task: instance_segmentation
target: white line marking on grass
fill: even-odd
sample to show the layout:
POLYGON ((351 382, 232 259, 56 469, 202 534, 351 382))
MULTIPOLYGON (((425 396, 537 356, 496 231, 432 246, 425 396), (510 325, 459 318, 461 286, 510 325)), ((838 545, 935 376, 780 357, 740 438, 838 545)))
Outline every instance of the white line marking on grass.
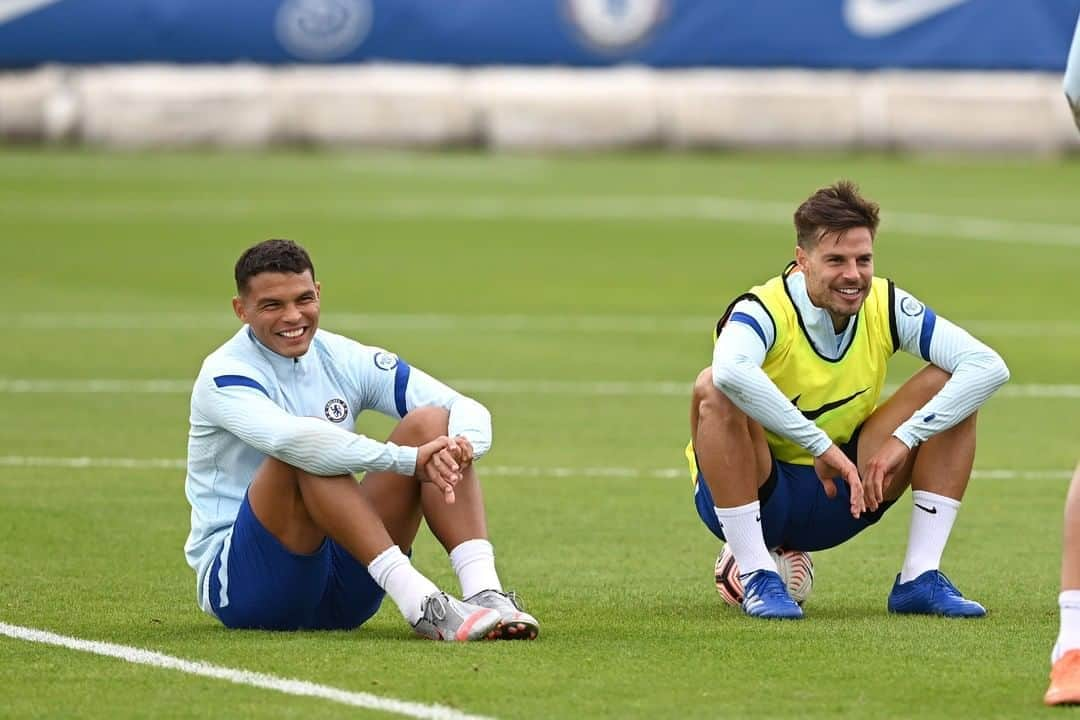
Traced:
MULTIPOLYGON (((649 469, 626 467, 536 467, 496 465, 479 465, 482 475, 500 477, 554 478, 618 478, 679 479, 689 476, 686 467, 649 469)), ((82 469, 105 468, 140 470, 183 470, 186 466, 185 459, 81 457, 8 456, 0 456, 0 467, 36 467, 82 469)), ((1070 479, 1072 472, 1065 470, 1046 470, 974 469, 972 479, 1039 480, 1070 479)))
POLYGON ((693 386, 693 380, 679 381, 636 382, 624 381, 580 381, 459 379, 448 381, 448 384, 462 392, 473 393, 508 394, 610 396, 681 396, 689 397, 693 386))
MULTIPOLYGON (((76 197, 55 197, 43 201, 24 196, 12 195, 0 203, 0 214, 17 217, 80 218, 93 221, 161 217, 202 220, 209 211, 220 218, 270 214, 276 218, 300 218, 309 217, 423 219, 439 218, 484 221, 523 219, 539 221, 713 221, 790 227, 793 204, 786 202, 762 201, 702 195, 617 195, 576 197, 491 195, 386 197, 363 200, 327 198, 299 205, 282 204, 268 210, 246 201, 216 202, 212 207, 201 197, 178 197, 166 200, 143 199, 138 202, 114 202, 76 197)), ((953 216, 891 210, 882 221, 883 232, 1040 246, 1080 247, 1080 224, 1017 221, 977 216, 953 216)))
MULTIPOLYGON (((446 217, 479 220, 500 220, 506 218, 527 218, 533 220, 590 220, 613 221, 638 220, 700 220, 790 226, 792 209, 790 203, 707 196, 642 196, 623 196, 513 198, 504 196, 449 198, 393 198, 369 208, 373 213, 404 217, 446 217)), ((883 218, 882 231, 999 242, 1021 245, 1080 246, 1080 225, 1006 220, 973 216, 951 216, 912 212, 891 211, 883 218)))
POLYGON ((996 480, 1068 480, 1072 478, 1074 472, 1067 470, 1020 470, 994 469, 982 470, 976 469, 972 472, 971 479, 996 480))
POLYGON ((13 455, 11 456, 0 456, 0 466, 9 467, 34 467, 79 469, 86 468, 106 468, 140 470, 186 470, 186 463, 185 459, 86 457, 88 456, 73 457, 21 456, 13 455))
POLYGON ((505 157, 498 163, 493 163, 483 156, 470 157, 432 156, 419 163, 410 153, 378 152, 361 156, 347 155, 337 160, 335 165, 344 171, 354 174, 438 180, 464 180, 493 183, 535 183, 545 177, 553 165, 548 157, 538 156, 505 157))
MULTIPOLYGON (((689 397, 693 380, 679 381, 576 381, 530 380, 451 379, 446 383, 464 393, 598 396, 689 397)), ((72 394, 190 394, 194 380, 54 379, 0 379, 0 393, 21 394, 51 393, 72 394)), ((1007 384, 995 393, 994 398, 1021 399, 1080 399, 1080 384, 1007 384)), ((894 392, 898 386, 891 385, 885 387, 885 395, 894 392)))
POLYGON ((190 394, 195 381, 163 380, 122 380, 100 379, 73 380, 69 379, 33 380, 18 379, 0 379, 0 393, 56 393, 69 394, 86 393, 95 394, 99 393, 132 394, 190 394))
POLYGON ((484 716, 472 715, 441 705, 429 705, 376 696, 368 693, 348 691, 324 685, 261 673, 218 666, 199 661, 192 661, 133 647, 104 642, 84 640, 35 629, 12 625, 0 622, 0 634, 21 640, 52 645, 114 658, 136 664, 174 670, 194 675, 227 681, 232 683, 266 689, 297 696, 314 697, 352 706, 410 717, 437 720, 490 720, 484 716))
MULTIPOLYGON (((548 315, 514 314, 454 315, 427 313, 325 313, 322 323, 329 329, 342 332, 385 331, 402 331, 516 333, 695 334, 708 337, 719 316, 719 311, 716 316, 698 315, 548 315)), ((20 330, 133 330, 139 332, 189 330, 234 330, 238 327, 236 318, 232 314, 211 312, 199 313, 162 312, 150 313, 90 313, 28 312, 14 315, 8 322, 20 330)), ((1080 337, 1080 321, 1042 321, 962 320, 957 322, 975 335, 996 337, 1080 337)))

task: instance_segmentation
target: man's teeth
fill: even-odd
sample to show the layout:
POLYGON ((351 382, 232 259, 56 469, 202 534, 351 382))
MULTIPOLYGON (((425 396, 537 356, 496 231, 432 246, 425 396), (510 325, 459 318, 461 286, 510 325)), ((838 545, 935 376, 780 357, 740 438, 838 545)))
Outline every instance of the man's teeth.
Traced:
POLYGON ((292 330, 282 331, 278 334, 284 337, 291 338, 296 338, 302 335, 304 331, 304 328, 299 328, 292 330))
POLYGON ((851 295, 853 296, 859 294, 859 289, 855 288, 844 288, 837 291, 841 293, 847 295, 851 295))

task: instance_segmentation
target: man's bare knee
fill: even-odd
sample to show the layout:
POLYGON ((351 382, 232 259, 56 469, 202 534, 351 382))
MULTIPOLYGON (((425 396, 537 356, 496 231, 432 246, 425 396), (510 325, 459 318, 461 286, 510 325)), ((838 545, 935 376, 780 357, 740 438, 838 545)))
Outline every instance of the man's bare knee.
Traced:
POLYGON ((925 367, 913 376, 912 380, 915 380, 923 391, 934 395, 942 388, 951 377, 951 373, 931 364, 925 367))
POLYGON ((728 419, 745 419, 744 413, 721 391, 713 383, 711 368, 705 368, 698 376, 694 386, 694 401, 699 414, 703 416, 707 415, 715 418, 728 419))
POLYGON ((268 455, 257 471, 254 481, 263 485, 272 486, 279 489, 283 487, 297 488, 301 471, 280 459, 268 455))
POLYGON ((313 520, 303 499, 303 487, 305 483, 322 481, 326 478, 317 478, 275 457, 267 457, 258 470, 248 490, 248 498, 253 512, 263 526, 293 553, 312 553, 321 543, 325 533, 313 520))
POLYGON ((715 389, 712 379, 712 372, 711 367, 707 367, 700 372, 695 381, 693 389, 693 396, 696 402, 700 403, 710 391, 715 389))
POLYGON ((417 446, 441 436, 448 434, 449 413, 445 408, 434 406, 427 406, 414 409, 397 425, 391 434, 389 440, 399 444, 407 444, 417 446))

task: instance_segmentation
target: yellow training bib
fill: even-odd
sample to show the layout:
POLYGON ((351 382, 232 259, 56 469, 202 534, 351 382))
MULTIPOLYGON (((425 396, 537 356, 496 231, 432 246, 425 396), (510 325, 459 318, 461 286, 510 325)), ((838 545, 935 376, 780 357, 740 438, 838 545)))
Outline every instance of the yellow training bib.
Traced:
MULTIPOLYGON (((852 340, 841 357, 831 360, 818 353, 807 334, 787 288, 787 278, 795 271, 792 263, 782 275, 754 288, 736 300, 749 298, 758 300, 771 316, 775 326, 775 339, 765 358, 762 369, 788 399, 839 446, 851 439, 854 432, 874 411, 884 386, 887 361, 895 352, 899 344, 895 321, 892 315, 894 288, 891 280, 874 278, 867 298, 852 322, 856 323, 852 340)), ((776 459, 787 463, 809 465, 813 463, 813 457, 799 445, 766 430, 766 436, 771 452, 776 459)), ((696 464, 692 445, 686 449, 692 475, 696 477, 696 464)), ((720 331, 731 310, 730 306, 716 329, 720 331)))

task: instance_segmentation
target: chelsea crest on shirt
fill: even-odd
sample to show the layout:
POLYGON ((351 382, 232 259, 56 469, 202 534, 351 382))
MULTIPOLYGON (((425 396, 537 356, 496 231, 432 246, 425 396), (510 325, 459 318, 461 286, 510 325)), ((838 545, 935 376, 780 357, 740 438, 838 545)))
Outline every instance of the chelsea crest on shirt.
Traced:
POLYGON ((324 409, 325 417, 333 423, 341 423, 348 415, 348 406, 344 399, 338 398, 334 398, 327 402, 324 409))

